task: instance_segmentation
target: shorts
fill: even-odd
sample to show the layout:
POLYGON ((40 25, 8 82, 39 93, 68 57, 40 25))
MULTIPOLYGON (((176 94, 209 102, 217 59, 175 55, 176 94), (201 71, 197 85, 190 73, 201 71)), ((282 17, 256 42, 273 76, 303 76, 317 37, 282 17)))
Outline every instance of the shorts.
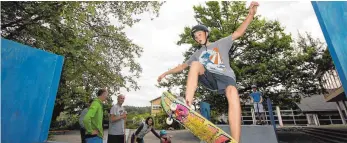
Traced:
POLYGON ((103 139, 98 136, 94 137, 86 138, 86 143, 103 143, 103 139))
POLYGON ((205 70, 204 74, 198 76, 198 79, 199 83, 206 87, 208 89, 212 91, 216 91, 219 94, 225 94, 225 89, 230 85, 236 87, 236 83, 235 79, 232 78, 228 76, 212 73, 205 69, 205 70))
POLYGON ((108 134, 108 136, 107 143, 124 143, 125 137, 124 136, 126 135, 112 135, 108 134))
POLYGON ((254 103, 254 109, 255 113, 260 113, 264 112, 263 105, 262 103, 254 103))

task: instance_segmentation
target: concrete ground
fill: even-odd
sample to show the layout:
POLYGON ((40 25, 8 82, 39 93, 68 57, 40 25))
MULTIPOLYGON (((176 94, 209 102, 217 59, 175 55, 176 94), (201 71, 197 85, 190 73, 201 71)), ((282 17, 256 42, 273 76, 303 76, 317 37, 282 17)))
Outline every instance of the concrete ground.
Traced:
MULTIPOLYGON (((175 131, 167 131, 168 134, 173 136, 172 138, 172 142, 175 143, 198 143, 201 141, 197 138, 191 133, 187 130, 177 130, 175 131)), ((145 143, 159 143, 159 139, 153 135, 151 132, 147 134, 144 139, 145 143)))
MULTIPOLYGON (((300 132, 278 132, 277 137, 278 135, 278 143, 323 143, 317 139, 316 139, 305 134, 300 132)), ((173 143, 199 143, 200 141, 192 134, 189 131, 185 130, 178 130, 174 131, 167 131, 169 135, 172 135, 173 137, 172 139, 173 143)), ((55 142, 64 143, 81 143, 79 130, 74 130, 61 135, 54 135, 53 138, 55 142)), ((151 132, 146 135, 144 139, 146 143, 159 143, 159 141, 151 132)), ((107 143, 107 130, 105 130, 104 141, 104 143, 107 143)), ((131 134, 131 133, 136 130, 128 130, 129 134, 131 134)), ((130 143, 130 141, 127 142, 130 143)))
MULTIPOLYGON (((199 139, 194 136, 189 131, 185 130, 178 130, 176 131, 167 131, 169 135, 171 135, 173 136, 172 141, 174 143, 198 143, 200 142, 199 139)), ((65 143, 81 143, 80 134, 79 130, 74 130, 72 131, 64 133, 66 134, 58 135, 53 135, 53 141, 65 143)), ((144 137, 145 143, 159 143, 159 139, 157 138, 150 132, 144 137)), ((104 131, 104 135, 103 142, 106 143, 107 143, 107 136, 108 130, 106 130, 104 131)), ((130 134, 135 130, 127 130, 129 131, 129 135, 130 134)), ((130 137, 128 142, 130 143, 130 137)), ((158 133, 160 132, 158 131, 157 131, 158 133)))
MULTIPOLYGON (((59 142, 74 143, 81 143, 80 131, 78 130, 74 130, 72 131, 66 132, 65 134, 55 135, 53 135, 53 141, 59 142)), ((106 143, 107 143, 107 138, 108 130, 104 130, 104 135, 103 142, 106 143)), ((128 128, 126 131, 126 135, 128 135, 130 131, 128 128)))

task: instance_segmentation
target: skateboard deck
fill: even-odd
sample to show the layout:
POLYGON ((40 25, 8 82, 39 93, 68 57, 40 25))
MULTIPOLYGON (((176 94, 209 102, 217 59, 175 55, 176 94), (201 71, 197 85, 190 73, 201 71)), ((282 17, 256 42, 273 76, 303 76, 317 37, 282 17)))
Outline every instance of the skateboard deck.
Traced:
POLYGON ((164 92, 161 97, 161 105, 163 109, 168 115, 169 116, 166 121, 167 124, 172 124, 173 120, 177 121, 179 123, 194 134, 197 137, 201 140, 206 142, 209 143, 237 143, 233 138, 215 125, 197 112, 188 107, 185 103, 183 99, 181 100, 175 98, 172 94, 168 92, 164 92))

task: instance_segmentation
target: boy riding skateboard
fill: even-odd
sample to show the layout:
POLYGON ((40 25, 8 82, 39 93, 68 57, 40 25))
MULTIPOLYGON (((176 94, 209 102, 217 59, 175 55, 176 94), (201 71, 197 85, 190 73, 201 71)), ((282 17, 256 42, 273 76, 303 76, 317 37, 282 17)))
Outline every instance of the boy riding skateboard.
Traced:
POLYGON ((203 25, 197 25, 192 28, 191 35, 193 39, 201 45, 201 48, 194 53, 186 62, 164 73, 158 77, 158 82, 167 75, 177 73, 182 71, 190 65, 186 87, 185 100, 188 106, 191 106, 195 91, 196 90, 198 81, 203 85, 210 90, 215 91, 221 94, 225 94, 228 100, 228 115, 230 126, 230 131, 232 131, 232 137, 238 142, 240 141, 241 123, 241 112, 240 101, 237 89, 236 88, 236 78, 233 70, 231 69, 229 61, 229 51, 234 41, 240 37, 245 33, 246 29, 253 19, 259 5, 257 2, 252 2, 250 6, 249 13, 245 20, 236 31, 230 35, 224 38, 218 40, 212 43, 208 42, 209 35, 209 31, 207 27, 203 25))

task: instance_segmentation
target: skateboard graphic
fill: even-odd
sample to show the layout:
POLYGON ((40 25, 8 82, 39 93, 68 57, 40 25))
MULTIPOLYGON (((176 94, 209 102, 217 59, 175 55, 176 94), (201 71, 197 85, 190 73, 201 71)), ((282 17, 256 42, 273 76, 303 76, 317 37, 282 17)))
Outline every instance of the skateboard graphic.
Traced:
POLYGON ((209 143, 237 143, 233 138, 215 125, 213 123, 206 119, 198 113, 187 106, 183 100, 184 99, 180 100, 174 97, 171 93, 165 91, 161 97, 161 105, 163 109, 169 117, 166 119, 166 123, 170 125, 173 123, 173 119, 179 123, 191 132, 197 137, 201 140, 206 142, 209 143))

